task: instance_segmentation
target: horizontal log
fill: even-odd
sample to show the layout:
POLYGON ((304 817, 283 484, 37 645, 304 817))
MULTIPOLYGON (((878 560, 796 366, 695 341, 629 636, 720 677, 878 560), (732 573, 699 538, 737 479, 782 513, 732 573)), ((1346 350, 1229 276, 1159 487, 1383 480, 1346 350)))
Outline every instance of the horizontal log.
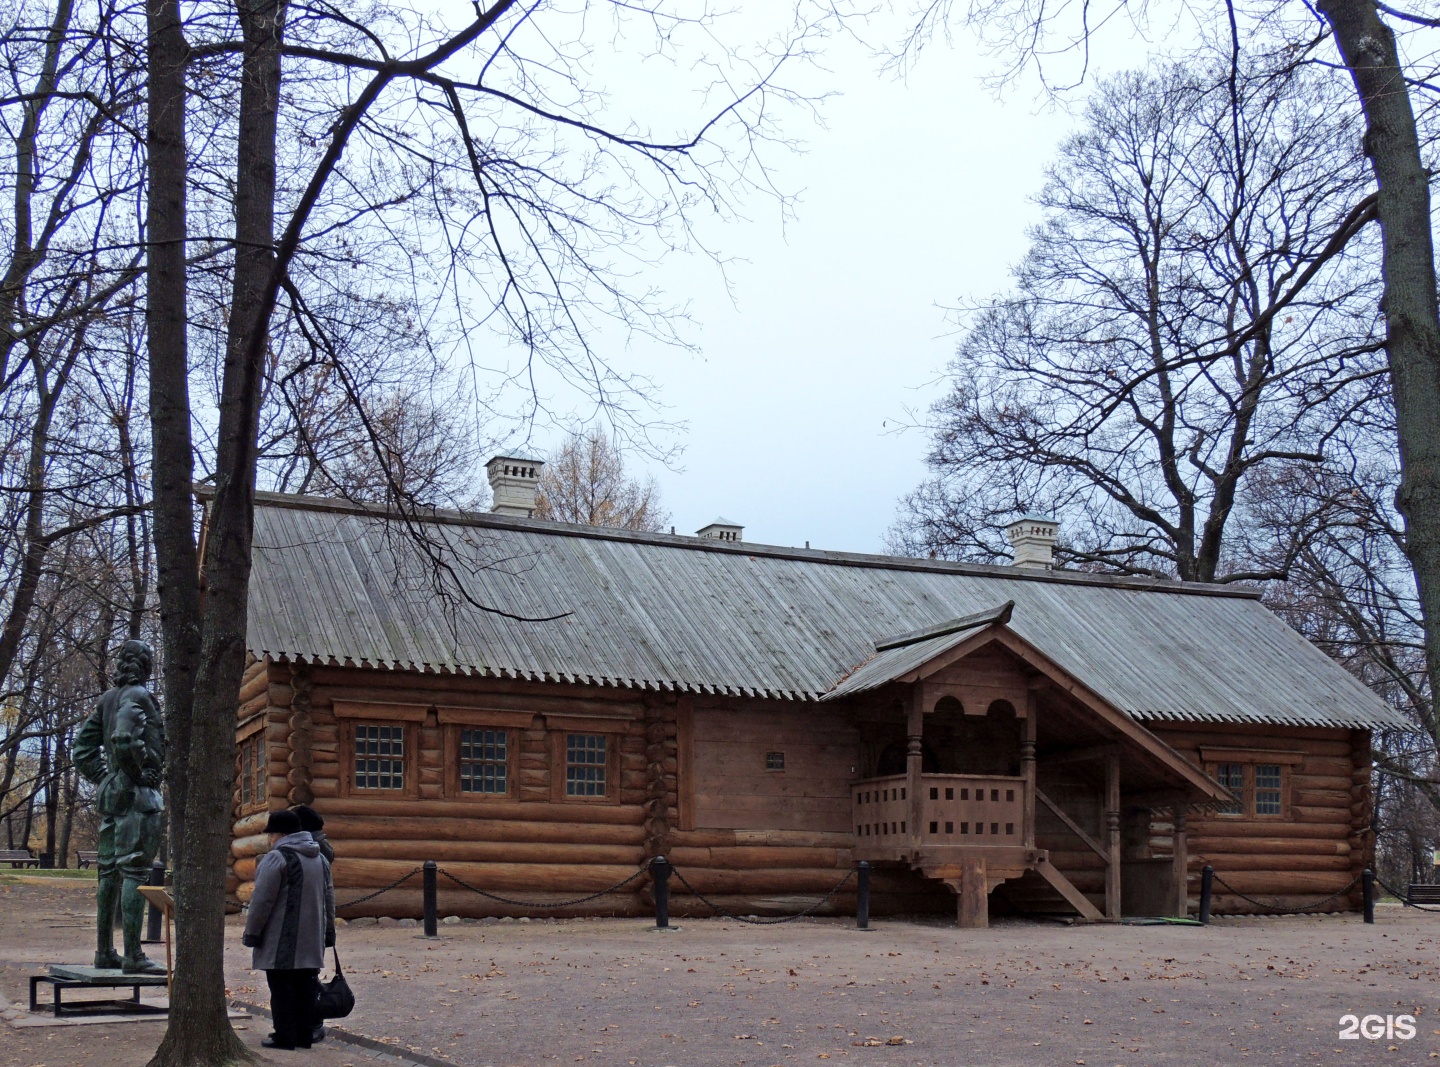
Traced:
POLYGON ((339 794, 339 783, 337 778, 331 777, 313 777, 309 787, 316 797, 336 798, 339 794))
MULTIPOLYGON (((1335 892, 1345 887, 1355 877, 1348 870, 1337 872, 1291 872, 1227 870, 1215 864, 1215 870, 1234 891, 1255 896, 1271 897, 1276 894, 1310 894, 1321 896, 1335 892)), ((1217 881, 1213 889, 1216 894, 1228 894, 1232 891, 1217 881)))
POLYGON ((251 857, 239 858, 235 860, 232 866, 235 876, 243 882, 252 882, 255 876, 257 857, 251 857))
POLYGON ((1217 724, 1211 726, 1189 723, 1181 725, 1152 722, 1147 727, 1173 747, 1194 747, 1200 744, 1234 748, 1262 748, 1266 746, 1299 750, 1304 742, 1315 741, 1351 744, 1349 729, 1340 727, 1292 726, 1277 727, 1265 725, 1217 724), (1276 730, 1283 730, 1284 745, 1276 743, 1276 730))
POLYGON ((605 864, 635 867, 645 858, 640 845, 613 845, 582 843, 430 840, 418 839, 333 841, 339 856, 357 859, 382 859, 417 863, 432 859, 438 862, 524 863, 535 864, 605 864))
POLYGON ((1340 828, 1348 820, 1334 819, 1328 824, 1300 823, 1286 819, 1276 819, 1266 820, 1216 817, 1191 819, 1187 823, 1187 831, 1192 839, 1209 838, 1244 840, 1248 841, 1256 837, 1275 837, 1279 836, 1323 840, 1344 836, 1340 828))
POLYGON ((288 742, 291 730, 288 721, 271 718, 267 723, 264 733, 267 744, 284 745, 288 742))
POLYGON ((1292 778, 1292 790, 1343 790, 1348 794, 1353 784, 1349 775, 1313 774, 1294 774, 1292 778))
POLYGON ((287 708, 292 707, 294 696, 294 691, 291 685, 285 683, 271 681, 269 685, 269 702, 272 707, 287 708))
POLYGON ((1230 854, 1281 853, 1323 855, 1348 855, 1352 850, 1347 840, 1334 840, 1326 841, 1294 837, 1254 838, 1216 838, 1191 836, 1188 842, 1192 854, 1213 856, 1230 854))
POLYGON ((235 838, 241 838, 262 832, 269 819, 269 810, 257 812, 241 817, 233 824, 232 833, 235 838))
MULTIPOLYGON (((833 868, 792 868, 742 871, 680 866, 679 870, 698 892, 707 895, 712 893, 755 894, 784 893, 814 893, 820 896, 832 889, 844 872, 833 868)), ((678 879, 671 879, 671 895, 682 895, 690 893, 678 879)), ((872 876, 872 888, 878 893, 887 880, 876 871, 872 876)))
POLYGON ((1292 797, 1295 804, 1300 806, 1338 808, 1348 809, 1351 803, 1351 797, 1348 789, 1306 789, 1293 791, 1292 797))
POLYGON ((239 883, 236 888, 234 895, 241 903, 247 903, 252 899, 254 888, 254 882, 246 880, 239 883))
POLYGON ((737 870, 806 867, 818 868, 850 865, 852 853, 848 850, 813 848, 789 848, 781 846, 751 847, 698 847, 674 846, 666 856, 678 866, 716 867, 737 870))
MULTIPOLYGON (((476 820, 476 825, 504 821, 563 823, 574 824, 589 823, 624 826, 639 826, 645 815, 637 808, 609 805, 558 802, 552 803, 521 803, 513 801, 418 801, 411 799, 350 796, 327 801, 320 809, 325 818, 379 818, 388 823, 393 819, 417 819, 428 825, 430 819, 476 820)), ((398 825, 419 826, 419 822, 398 825)))
POLYGON ((234 857, 239 858, 254 857, 269 851, 270 846, 269 835, 262 832, 238 838, 232 841, 231 852, 234 857))
POLYGON ((1188 861, 1192 872, 1201 871, 1207 859, 1217 871, 1262 871, 1275 872, 1298 871, 1308 872, 1321 871, 1349 871, 1354 860, 1352 855, 1265 854, 1238 854, 1201 856, 1191 855, 1188 861))
MULTIPOLYGON (((635 865, 514 863, 478 863, 456 861, 442 864, 443 868, 466 882, 486 890, 501 891, 521 890, 593 892, 614 885, 635 872, 635 865)), ((389 884, 420 865, 422 861, 351 858, 338 854, 333 869, 336 887, 373 888, 389 884)))

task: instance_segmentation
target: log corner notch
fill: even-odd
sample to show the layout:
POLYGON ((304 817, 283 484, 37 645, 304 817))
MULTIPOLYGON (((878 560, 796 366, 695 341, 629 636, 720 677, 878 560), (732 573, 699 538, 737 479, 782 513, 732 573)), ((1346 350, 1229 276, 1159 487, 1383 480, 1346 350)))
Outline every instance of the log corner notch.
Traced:
MULTIPOLYGON (((1365 869, 1373 869, 1375 841, 1371 823, 1373 811, 1372 779, 1373 774, 1370 730, 1351 730, 1351 760, 1352 764, 1350 794, 1350 872, 1353 879, 1359 879, 1365 869)), ((1348 896, 1349 905, 1355 909, 1362 908, 1363 890, 1358 881, 1348 896)))
POLYGON ((305 744, 305 763, 296 764, 292 735, 296 709, 306 713, 300 724, 308 734, 309 686, 302 668, 293 668, 248 654, 238 701, 237 733, 250 734, 262 729, 265 743, 265 806, 260 810, 242 811, 241 792, 237 776, 234 798, 230 868, 226 881, 227 897, 232 904, 248 901, 252 889, 255 859, 269 848, 264 829, 271 811, 304 801, 294 799, 299 784, 308 790, 308 781, 295 773, 301 766, 308 777, 309 746, 305 744), (304 694, 297 707, 296 691, 304 694))
POLYGON ((291 672, 291 699, 289 719, 289 754, 287 760, 289 769, 286 776, 287 796, 290 805, 314 803, 312 759, 313 723, 311 712, 312 685, 308 672, 300 667, 291 672))
POLYGON ((678 714, 675 704, 648 702, 644 714, 645 757, 644 852, 646 861, 667 852, 678 805, 678 714))

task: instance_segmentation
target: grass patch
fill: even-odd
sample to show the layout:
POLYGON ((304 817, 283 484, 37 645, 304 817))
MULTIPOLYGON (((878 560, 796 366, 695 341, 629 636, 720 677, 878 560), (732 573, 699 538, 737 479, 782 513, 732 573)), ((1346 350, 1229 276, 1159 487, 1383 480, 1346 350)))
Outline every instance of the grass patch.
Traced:
POLYGON ((6 870, 0 867, 0 884, 34 884, 38 880, 42 882, 60 879, 95 881, 97 877, 97 871, 94 867, 87 869, 18 869, 6 870))

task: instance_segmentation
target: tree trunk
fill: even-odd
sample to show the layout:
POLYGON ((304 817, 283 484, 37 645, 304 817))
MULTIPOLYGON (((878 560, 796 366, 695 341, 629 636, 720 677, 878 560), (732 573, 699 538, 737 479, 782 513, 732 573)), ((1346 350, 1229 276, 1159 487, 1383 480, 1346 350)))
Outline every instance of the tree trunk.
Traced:
POLYGON ((280 54, 285 10, 283 0, 241 0, 237 9, 244 40, 237 159, 236 204, 236 260, 220 406, 215 495, 207 517, 203 567, 205 592, 188 740, 192 775, 177 824, 183 826, 183 848, 175 865, 177 933, 184 948, 174 993, 170 1027, 151 1067, 188 1067, 250 1059, 226 1018, 224 970, 224 892, 231 836, 235 702, 243 675, 253 519, 253 501, 264 346, 253 342, 268 331, 269 305, 263 298, 272 265, 280 54))
MULTIPOLYGON (((1401 479, 1395 502, 1406 523, 1406 552, 1414 572, 1419 593, 1432 693, 1440 692, 1440 310, 1437 299, 1428 174, 1422 161, 1414 116, 1393 32, 1380 18, 1373 0, 1321 0, 1319 7, 1329 23, 1357 89, 1366 120, 1365 148, 1378 182, 1377 214, 1381 224, 1387 349, 1398 428, 1401 479)), ((1429 726, 1432 738, 1437 737, 1436 715, 1432 707, 1429 726)))
POLYGON ((191 854, 190 782, 204 785, 221 759, 216 751, 208 761, 192 761, 194 684, 200 645, 200 593, 193 525, 193 467, 187 361, 186 228, 185 63, 189 54, 177 0, 150 0, 147 10, 148 82, 147 309, 156 560, 164 649, 170 839, 176 871, 176 966, 167 1031, 151 1062, 156 1067, 207 1067, 251 1059, 228 1022, 219 952, 223 945, 223 916, 205 902, 216 890, 196 877, 191 854))

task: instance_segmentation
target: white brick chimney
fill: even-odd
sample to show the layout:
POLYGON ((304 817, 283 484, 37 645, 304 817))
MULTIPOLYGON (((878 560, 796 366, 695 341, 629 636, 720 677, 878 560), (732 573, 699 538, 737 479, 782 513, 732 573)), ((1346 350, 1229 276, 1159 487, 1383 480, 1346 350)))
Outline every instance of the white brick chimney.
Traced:
POLYGON ((723 517, 717 517, 714 521, 698 530, 695 535, 701 538, 731 542, 741 541, 744 527, 723 517))
POLYGON ((485 465, 493 495, 492 513, 524 517, 531 517, 535 509, 540 473, 544 465, 544 461, 524 457, 496 456, 485 465))
POLYGON ((1030 569, 1049 570, 1053 568, 1053 550, 1058 538, 1058 523, 1052 517, 1026 514, 1005 528, 1013 553, 1012 566, 1030 569))

